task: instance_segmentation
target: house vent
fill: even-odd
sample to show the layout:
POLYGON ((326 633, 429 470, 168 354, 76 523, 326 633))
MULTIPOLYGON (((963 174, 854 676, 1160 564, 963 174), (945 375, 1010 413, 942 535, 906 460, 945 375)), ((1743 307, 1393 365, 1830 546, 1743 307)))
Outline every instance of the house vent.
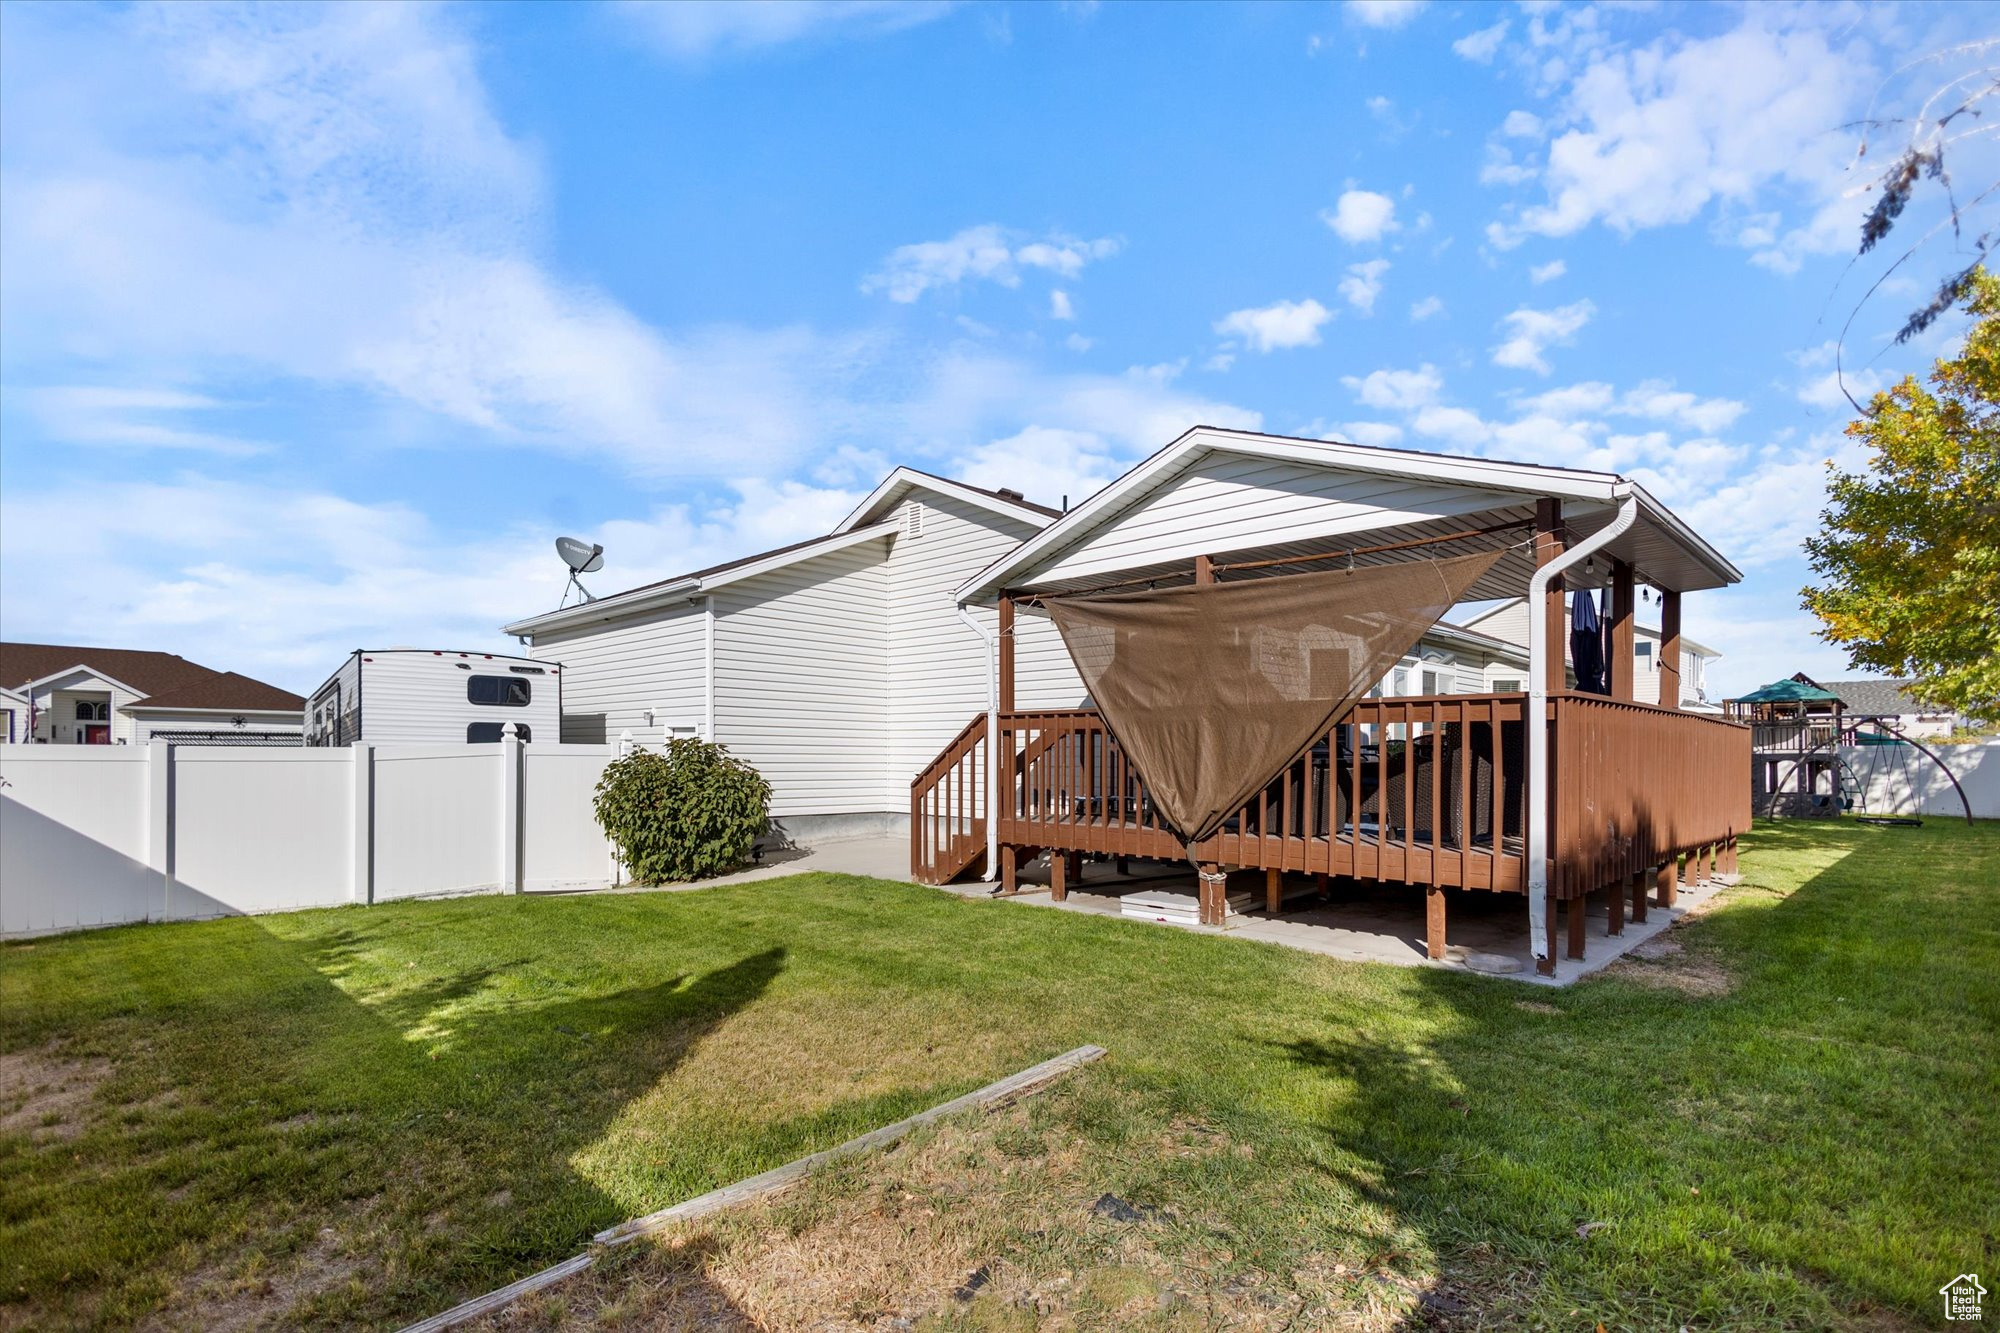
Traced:
POLYGON ((923 532, 924 508, 921 502, 912 500, 904 506, 904 535, 910 538, 921 537, 923 532))

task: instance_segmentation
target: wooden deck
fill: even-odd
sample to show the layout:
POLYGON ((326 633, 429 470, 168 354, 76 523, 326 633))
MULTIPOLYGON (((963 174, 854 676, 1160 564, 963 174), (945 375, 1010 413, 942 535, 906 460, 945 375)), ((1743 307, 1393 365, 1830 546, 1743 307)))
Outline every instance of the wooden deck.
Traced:
MULTIPOLYGON (((1028 855, 1052 852, 1057 895, 1079 856, 1147 858, 1266 870, 1274 908, 1285 872, 1422 886, 1434 895, 1434 947, 1442 952, 1442 888, 1524 892, 1525 693, 1366 699, 1199 847, 1190 849, 1158 821, 1143 782, 1097 712, 1084 710, 1002 712, 997 781, 987 754, 986 718, 976 717, 912 785, 912 872, 922 882, 945 883, 983 860, 989 811, 996 810, 1003 879, 1028 855)), ((1565 903, 1612 885, 1643 919, 1645 887, 1658 883, 1662 901, 1670 901, 1672 880, 1663 869, 1689 856, 1692 876, 1702 878, 1749 822, 1750 729, 1715 718, 1591 695, 1551 696, 1550 896, 1565 903)))

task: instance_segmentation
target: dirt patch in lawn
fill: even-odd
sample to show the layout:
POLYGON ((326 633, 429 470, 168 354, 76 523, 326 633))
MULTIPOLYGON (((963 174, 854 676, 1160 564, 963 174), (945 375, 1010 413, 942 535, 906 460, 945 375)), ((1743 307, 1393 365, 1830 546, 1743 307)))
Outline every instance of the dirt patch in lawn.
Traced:
POLYGON ((67 1058, 55 1046, 0 1052, 0 1132, 26 1135, 32 1140, 73 1140, 85 1130, 92 1119, 91 1108, 98 1088, 114 1073, 112 1062, 99 1058, 67 1058))
MULTIPOLYGON (((469 1327, 495 1333, 529 1330, 909 1330, 1393 1328, 1440 1297, 1431 1283, 1325 1254, 1279 1275, 1234 1264, 1223 1220, 1107 1190, 1072 1135, 1035 1129, 1028 1111, 1017 1109, 928 1130, 895 1150, 828 1170, 777 1202, 606 1252, 597 1268, 469 1327)), ((1201 1125, 1176 1123, 1133 1151, 1181 1157, 1242 1152, 1227 1136, 1201 1125)))
POLYGON ((1664 933, 1638 946, 1606 968, 1601 975, 1699 998, 1712 998, 1730 993, 1737 985, 1736 974, 1706 952, 1689 950, 1669 932, 1664 933))
POLYGON ((306 1246, 283 1258, 271 1259, 260 1253, 235 1252, 212 1262, 179 1282, 168 1302, 139 1325, 149 1333, 162 1333, 166 1330, 199 1330, 203 1333, 238 1333, 242 1330, 285 1326, 288 1313, 300 1303, 360 1280, 367 1256, 355 1252, 341 1227, 323 1226, 306 1246))

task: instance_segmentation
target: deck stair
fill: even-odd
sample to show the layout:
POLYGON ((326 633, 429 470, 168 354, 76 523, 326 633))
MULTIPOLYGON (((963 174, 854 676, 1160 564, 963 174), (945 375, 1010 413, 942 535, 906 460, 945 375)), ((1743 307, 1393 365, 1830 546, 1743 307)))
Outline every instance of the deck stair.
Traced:
POLYGON ((982 712, 971 719, 930 764, 912 780, 910 816, 912 876, 918 883, 944 885, 970 872, 984 873, 987 844, 987 804, 990 797, 990 770, 988 766, 988 716, 982 712))

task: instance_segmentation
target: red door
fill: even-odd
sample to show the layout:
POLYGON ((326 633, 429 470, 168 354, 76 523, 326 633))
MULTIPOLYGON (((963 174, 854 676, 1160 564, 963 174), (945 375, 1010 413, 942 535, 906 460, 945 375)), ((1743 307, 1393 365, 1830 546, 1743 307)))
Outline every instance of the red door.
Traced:
POLYGON ((110 745, 110 740, 108 724, 84 724, 84 744, 95 745, 110 745))

